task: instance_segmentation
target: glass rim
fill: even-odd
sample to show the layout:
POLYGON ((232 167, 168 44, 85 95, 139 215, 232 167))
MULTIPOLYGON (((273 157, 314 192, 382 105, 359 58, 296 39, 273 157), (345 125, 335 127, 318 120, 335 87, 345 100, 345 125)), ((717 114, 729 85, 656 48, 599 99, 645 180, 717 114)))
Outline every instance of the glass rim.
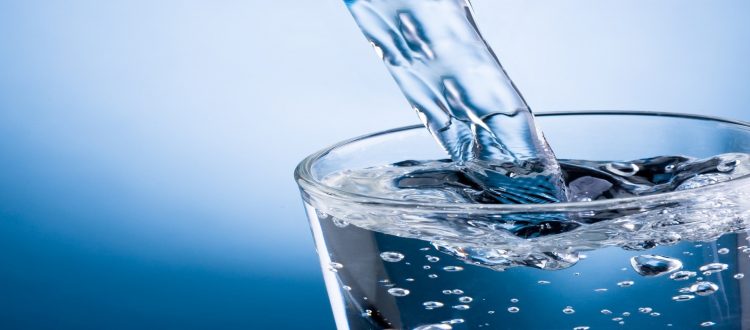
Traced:
MULTIPOLYGON (((380 208, 389 208, 406 209, 412 211, 482 213, 538 213, 612 209, 616 209, 636 205, 640 206, 669 204, 690 193, 722 190, 727 187, 742 184, 750 184, 750 174, 733 180, 682 191, 675 191, 651 195, 583 202, 569 202, 542 204, 492 204, 470 203, 432 203, 391 199, 355 193, 326 185, 313 177, 312 170, 313 165, 335 149, 354 143, 372 138, 421 128, 425 129, 423 125, 417 124, 367 134, 342 141, 320 150, 303 159, 297 166, 294 172, 295 180, 303 192, 327 199, 332 199, 343 202, 380 208)), ((620 110, 570 111, 548 111, 536 113, 533 116, 546 117, 585 116, 605 116, 612 115, 646 117, 659 117, 676 118, 708 121, 739 126, 750 130, 750 122, 711 116, 669 112, 654 111, 620 110)))

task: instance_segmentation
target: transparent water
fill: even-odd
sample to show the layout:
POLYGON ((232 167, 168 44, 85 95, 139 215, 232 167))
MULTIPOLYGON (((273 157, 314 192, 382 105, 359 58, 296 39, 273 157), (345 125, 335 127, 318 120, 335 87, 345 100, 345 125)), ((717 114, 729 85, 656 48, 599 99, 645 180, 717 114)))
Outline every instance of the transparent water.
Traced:
MULTIPOLYGON (((747 329, 750 324, 750 311, 745 301, 750 295, 750 283, 744 274, 750 272, 750 251, 747 233, 750 215, 742 203, 749 198, 747 189, 707 194, 692 190, 750 174, 750 156, 746 154, 726 154, 704 159, 666 156, 626 162, 560 161, 571 197, 584 201, 640 196, 682 190, 682 199, 651 208, 626 208, 602 212, 534 213, 499 216, 474 214, 447 218, 439 214, 420 216, 390 213, 373 214, 334 203, 321 204, 310 198, 308 206, 317 242, 325 242, 319 248, 332 298, 344 304, 351 329, 679 329, 747 329)), ((449 161, 404 161, 393 165, 337 172, 324 178, 325 185, 370 196, 433 203, 467 203, 485 200, 481 187, 473 187, 462 178, 462 168, 449 161)))
POLYGON ((488 195, 503 203, 544 203, 561 201, 567 199, 558 164, 542 134, 535 125, 532 112, 481 35, 475 23, 469 2, 464 0, 346 0, 347 4, 357 23, 386 65, 414 110, 432 134, 456 163, 464 167, 467 178, 482 186, 488 195), (517 187, 514 191, 507 191, 503 188, 510 185, 517 187), (524 184, 513 183, 520 179, 524 180, 524 184))

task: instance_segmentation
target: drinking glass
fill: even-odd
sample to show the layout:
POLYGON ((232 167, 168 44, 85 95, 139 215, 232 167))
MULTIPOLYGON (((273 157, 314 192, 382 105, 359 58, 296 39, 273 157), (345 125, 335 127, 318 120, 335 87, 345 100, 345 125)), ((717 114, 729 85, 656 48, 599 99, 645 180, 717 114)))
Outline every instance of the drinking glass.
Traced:
MULTIPOLYGON (((750 275, 750 251, 745 230, 750 222, 750 179, 745 177, 686 190, 622 199, 538 205, 438 204, 384 198, 338 189, 325 183, 326 176, 341 171, 377 167, 408 160, 437 160, 447 158, 423 126, 410 126, 360 137, 331 146, 304 159, 295 172, 316 245, 335 320, 339 329, 695 329, 750 329, 750 275), (574 226, 554 234, 525 237, 510 235, 506 226, 521 222, 549 226, 549 219, 563 219, 574 226), (681 266, 659 274, 659 257, 681 266)), ((750 153, 750 125, 741 122, 693 115, 646 112, 601 112, 538 113, 537 120, 558 158, 617 162, 665 155, 704 158, 727 153, 750 153)))

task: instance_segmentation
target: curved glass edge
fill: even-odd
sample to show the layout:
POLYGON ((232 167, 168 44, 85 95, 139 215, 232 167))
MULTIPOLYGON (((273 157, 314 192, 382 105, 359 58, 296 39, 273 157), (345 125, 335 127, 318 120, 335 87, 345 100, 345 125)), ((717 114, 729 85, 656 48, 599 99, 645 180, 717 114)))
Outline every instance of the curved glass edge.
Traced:
MULTIPOLYGON (((333 150, 352 143, 380 136, 417 129, 423 129, 423 125, 412 125, 364 135, 340 142, 312 154, 301 161, 294 171, 294 177, 303 194, 320 201, 331 200, 373 208, 400 210, 407 210, 411 213, 429 212, 434 214, 447 213, 497 214, 528 213, 572 212, 609 209, 637 208, 644 209, 669 205, 683 200, 691 194, 719 192, 732 187, 750 184, 750 175, 730 181, 688 190, 663 193, 652 195, 586 202, 571 202, 547 204, 490 204, 468 203, 457 204, 453 203, 424 203, 390 199, 359 194, 327 186, 314 179, 311 170, 314 163, 325 156, 333 150)), ((554 111, 535 113, 538 117, 571 116, 635 116, 666 117, 708 121, 739 126, 750 130, 750 122, 727 119, 723 118, 690 114, 630 110, 626 111, 598 111, 554 111)))

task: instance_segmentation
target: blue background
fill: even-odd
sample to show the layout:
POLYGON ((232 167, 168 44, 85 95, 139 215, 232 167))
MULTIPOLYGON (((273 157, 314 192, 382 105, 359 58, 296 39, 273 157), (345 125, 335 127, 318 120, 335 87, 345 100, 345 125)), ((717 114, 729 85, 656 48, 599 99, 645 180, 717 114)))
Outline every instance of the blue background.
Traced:
MULTIPOLYGON (((292 176, 293 167, 307 154, 339 140, 379 130, 418 122, 340 1, 177 0, 150 1, 0 0, 0 329, 193 328, 334 328, 311 237, 292 176)), ((480 27, 532 107, 538 110, 581 109, 639 109, 697 113, 750 120, 750 18, 750 1, 636 0, 515 1, 473 0, 480 27)))

